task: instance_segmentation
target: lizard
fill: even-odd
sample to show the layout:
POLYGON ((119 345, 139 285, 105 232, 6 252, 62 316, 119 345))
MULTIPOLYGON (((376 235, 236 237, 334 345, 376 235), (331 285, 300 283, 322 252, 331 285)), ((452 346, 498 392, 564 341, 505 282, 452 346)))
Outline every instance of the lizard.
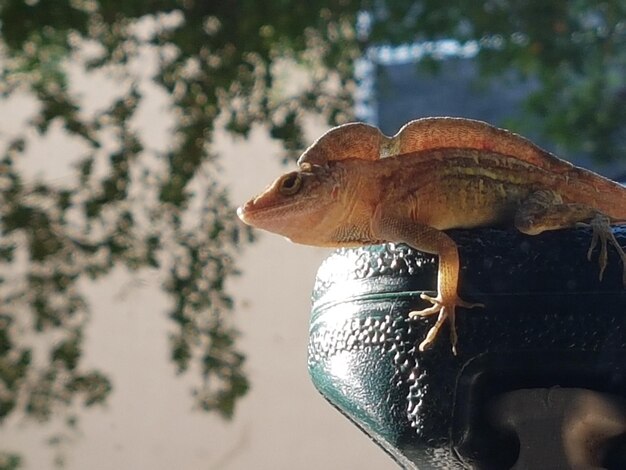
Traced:
POLYGON ((418 250, 438 255, 437 296, 420 295, 433 306, 409 313, 409 318, 438 316, 419 347, 422 352, 433 344, 442 326, 448 321, 452 351, 456 355, 458 338, 455 323, 455 308, 483 307, 478 303, 467 302, 458 296, 460 262, 457 245, 444 230, 512 225, 524 234, 536 235, 542 232, 586 225, 592 227, 592 239, 587 255, 590 261, 594 250, 599 245, 599 275, 601 280, 607 261, 607 245, 613 245, 624 265, 623 282, 626 287, 626 255, 612 233, 611 226, 626 222, 626 189, 617 183, 559 158, 519 135, 483 122, 464 118, 434 117, 414 120, 406 124, 391 138, 374 126, 358 122, 341 125, 331 129, 305 150, 298 160, 299 169, 280 176, 259 195, 238 208, 238 215, 244 223, 282 235, 296 243, 327 247, 350 247, 383 243, 404 243, 418 250))

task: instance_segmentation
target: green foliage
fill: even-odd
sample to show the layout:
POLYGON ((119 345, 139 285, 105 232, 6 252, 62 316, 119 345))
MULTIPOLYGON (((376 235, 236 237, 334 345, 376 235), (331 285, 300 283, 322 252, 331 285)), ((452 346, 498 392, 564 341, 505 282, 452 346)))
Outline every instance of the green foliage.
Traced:
MULTIPOLYGON (((37 114, 18 135, 1 134, 0 167, 0 423, 16 411, 41 421, 77 402, 89 406, 103 402, 112 386, 102 371, 84 370, 81 360, 88 309, 79 280, 99 278, 117 267, 158 270, 171 302, 168 315, 176 329, 171 334, 171 358, 180 374, 199 369, 201 377, 194 393, 198 408, 231 417, 238 399, 249 389, 231 318, 233 303, 225 281, 238 273, 234 261, 240 244, 251 240, 251 233, 237 222, 227 192, 218 181, 213 142, 216 129, 244 137, 257 125, 285 146, 285 158, 294 158, 306 144, 302 126, 306 113, 321 114, 332 125, 350 120, 356 61, 369 46, 451 38, 480 46, 477 60, 485 77, 496 78, 505 70, 536 81, 538 85, 523 111, 548 135, 569 146, 581 148, 604 160, 625 158, 626 94, 626 4, 620 0, 592 1, 492 0, 481 2, 425 0, 302 1, 97 0, 5 0, 0 3, 0 95, 6 99, 25 94, 37 100, 37 114), (48 135, 55 126, 63 127, 67 138, 82 143, 83 153, 75 155, 75 177, 65 182, 27 181, 18 164, 28 150, 33 135, 48 135), (133 67, 142 52, 152 51, 159 59, 152 81, 170 97, 170 110, 175 119, 167 150, 154 150, 133 124, 146 95, 133 67), (79 67, 83 74, 108 73, 119 81, 118 93, 106 106, 85 114, 68 67, 79 67), (36 358, 34 342, 49 342, 49 355, 36 358)), ((2 453, 0 468, 17 468, 20 460, 2 453)))
POLYGON ((497 78, 504 72, 514 71, 521 77, 534 79, 539 84, 519 115, 537 126, 536 130, 572 150, 583 150, 599 160, 607 162, 626 158, 626 20, 626 3, 620 0, 593 1, 491 0, 483 2, 449 1, 444 5, 434 0, 402 0, 393 2, 375 2, 369 41, 375 44, 397 44, 410 41, 422 41, 451 38, 463 43, 473 42, 480 46, 477 60, 484 77, 497 78))
POLYGON ((243 369, 244 356, 236 349, 236 332, 229 317, 234 302, 224 287, 227 277, 237 274, 233 261, 240 243, 251 240, 251 233, 237 222, 226 192, 213 178, 215 161, 211 146, 218 117, 229 132, 245 136, 254 125, 265 124, 292 156, 304 145, 301 122, 303 110, 324 110, 330 118, 350 108, 350 89, 329 86, 329 76, 314 72, 322 67, 338 67, 345 73, 331 72, 332 76, 347 81, 356 49, 341 47, 343 37, 325 38, 325 31, 339 23, 348 31, 354 14, 348 4, 345 11, 331 11, 329 6, 288 2, 274 4, 179 1, 152 2, 8 0, 0 5, 3 65, 0 74, 0 90, 5 98, 27 93, 37 100, 40 108, 28 127, 6 141, 0 174, 1 230, 0 259, 6 268, 25 258, 27 268, 23 276, 9 275, 0 286, 0 307, 3 317, 0 378, 10 393, 2 395, 0 420, 17 410, 42 421, 80 397, 86 406, 104 401, 112 386, 101 372, 81 370, 81 353, 88 308, 78 283, 84 276, 95 280, 117 267, 160 270, 172 306, 170 317, 178 329, 171 336, 172 358, 181 374, 196 362, 203 378, 194 393, 199 408, 231 417, 236 402, 249 388, 243 369), (130 67, 141 51, 156 50, 160 61, 153 79, 171 98, 171 110, 176 119, 168 151, 152 151, 132 124, 144 93, 130 67), (61 184, 42 181, 26 182, 15 164, 29 148, 29 132, 45 135, 60 124, 70 138, 83 142, 86 153, 76 156, 75 179, 61 184), (106 107, 89 115, 81 111, 81 97, 74 92, 68 65, 81 66, 85 74, 103 70, 123 78, 118 94, 106 107), (309 83, 287 97, 275 85, 278 60, 302 68, 310 77, 309 83), (55 337, 48 359, 31 362, 33 340, 55 337), (23 324, 31 324, 35 338, 22 338, 23 324), (82 56, 82 50, 97 43, 97 52, 82 56), (15 321, 30 312, 31 320, 15 321), (152 26, 137 26, 146 19, 152 26))

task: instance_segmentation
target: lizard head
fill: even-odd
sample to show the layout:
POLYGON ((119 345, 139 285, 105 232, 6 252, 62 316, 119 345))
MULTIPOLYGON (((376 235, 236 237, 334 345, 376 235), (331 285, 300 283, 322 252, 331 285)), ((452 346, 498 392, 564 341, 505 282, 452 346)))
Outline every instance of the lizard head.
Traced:
POLYGON ((241 220, 246 224, 281 235, 296 243, 315 245, 327 245, 332 243, 332 234, 336 231, 338 222, 337 211, 343 210, 340 200, 342 173, 338 168, 332 169, 328 166, 320 166, 303 163, 299 170, 287 173, 279 177, 259 195, 238 208, 237 213, 241 220))

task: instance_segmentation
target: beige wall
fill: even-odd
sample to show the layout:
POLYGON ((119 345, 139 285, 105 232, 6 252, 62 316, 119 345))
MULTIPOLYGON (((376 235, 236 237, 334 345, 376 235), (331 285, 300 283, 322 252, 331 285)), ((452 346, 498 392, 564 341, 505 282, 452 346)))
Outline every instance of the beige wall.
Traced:
MULTIPOLYGON (((86 332, 85 366, 103 369, 111 378, 115 388, 106 406, 80 413, 79 433, 64 446, 68 470, 143 469, 159 470, 232 469, 375 469, 396 468, 391 460, 317 394, 307 376, 306 357, 310 292, 317 267, 326 254, 325 250, 293 245, 279 237, 263 234, 257 243, 245 250, 241 263, 244 274, 230 285, 237 298, 236 323, 241 331, 241 347, 248 356, 247 367, 252 389, 239 405, 234 421, 227 423, 216 417, 193 411, 189 379, 176 377, 169 356, 167 333, 171 326, 165 315, 167 300, 160 292, 160 279, 154 274, 128 274, 120 269, 97 283, 85 284, 92 310, 91 322, 86 332)), ((262 137, 262 132, 253 132, 251 141, 235 143, 225 137, 218 139, 224 165, 224 176, 232 186, 233 202, 242 202, 285 169, 279 165, 278 147, 262 137)), ((45 441, 58 425, 41 426, 13 416, 0 430, 1 449, 21 452, 25 456, 27 470, 51 469, 52 451, 45 441)), ((65 140, 58 136, 51 142, 40 142, 24 165, 28 174, 61 179, 71 177, 71 168, 66 158, 74 153, 65 140)), ((164 111, 167 98, 145 81, 147 100, 139 114, 138 126, 154 146, 163 145, 168 118, 164 111)), ((19 128, 19 120, 29 117, 23 104, 5 104, 0 110, 0 124, 4 130, 19 128)), ((79 79, 78 83, 87 103, 90 95, 102 95, 103 82, 79 79)), ((322 128, 313 126, 312 135, 321 132, 322 128)))

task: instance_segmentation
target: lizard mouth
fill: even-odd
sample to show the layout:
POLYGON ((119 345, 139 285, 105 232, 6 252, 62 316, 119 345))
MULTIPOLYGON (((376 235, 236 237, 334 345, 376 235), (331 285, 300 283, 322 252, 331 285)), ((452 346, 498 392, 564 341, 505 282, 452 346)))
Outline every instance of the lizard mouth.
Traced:
POLYGON ((283 219, 283 214, 290 213, 288 214, 311 212, 306 210, 307 206, 308 199, 302 199, 298 201, 285 201, 275 202, 271 204, 259 204, 259 199, 255 198, 250 200, 243 205, 237 208, 237 214, 238 216, 245 224, 261 228, 268 224, 263 222, 275 221, 283 219))
POLYGON ((268 212, 271 212, 272 207, 266 207, 262 208, 255 206, 255 201, 254 199, 247 202, 243 205, 237 208, 237 214, 240 219, 241 220, 248 225, 254 226, 258 226, 258 224, 263 218, 262 216, 268 212))

